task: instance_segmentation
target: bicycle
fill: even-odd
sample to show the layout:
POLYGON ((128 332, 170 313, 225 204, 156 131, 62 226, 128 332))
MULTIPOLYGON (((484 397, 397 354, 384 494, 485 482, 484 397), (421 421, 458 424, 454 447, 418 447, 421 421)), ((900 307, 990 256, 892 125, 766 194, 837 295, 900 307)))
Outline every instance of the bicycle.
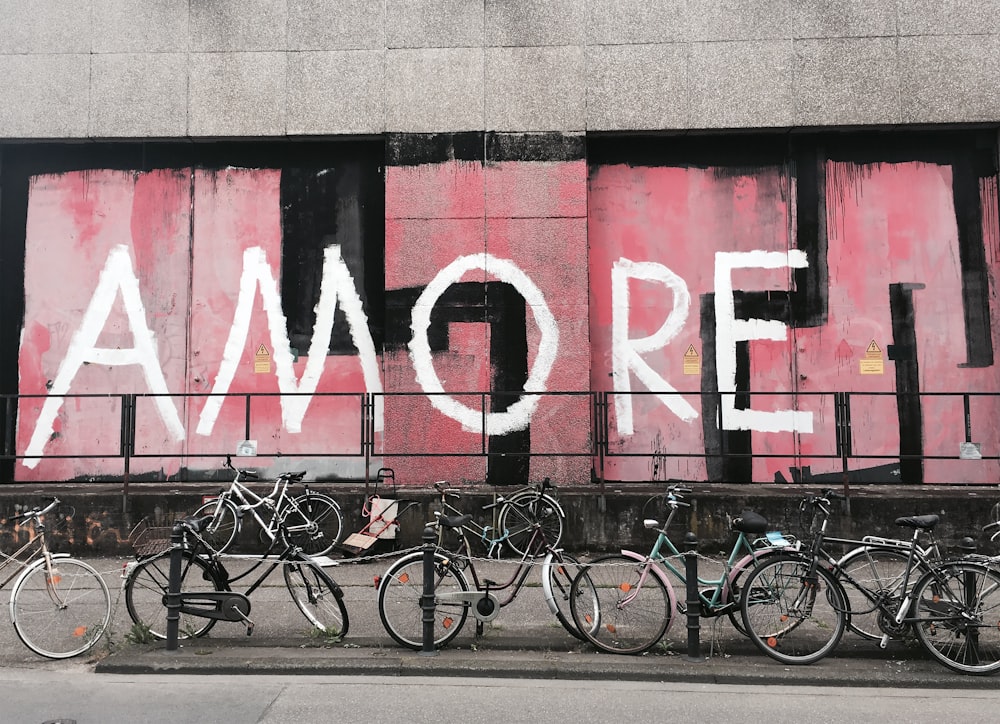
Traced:
POLYGON ((800 510, 811 512, 813 537, 808 551, 782 555, 758 564, 747 578, 741 609, 745 627, 751 639, 762 652, 784 664, 810 664, 822 659, 834 649, 849 626, 865 637, 878 640, 884 649, 890 639, 904 636, 917 621, 908 614, 910 601, 921 584, 938 586, 942 581, 933 573, 940 553, 935 542, 923 548, 919 543, 919 536, 931 533, 941 518, 936 514, 896 518, 896 525, 914 530, 910 542, 870 537, 859 540, 829 536, 826 532, 834 500, 843 498, 841 494, 828 490, 800 502, 800 510), (859 548, 839 558, 826 551, 825 544, 853 545, 859 548))
MULTIPOLYGON (((487 549, 487 557, 500 557, 503 545, 507 545, 517 556, 525 556, 532 548, 534 532, 540 528, 544 534, 546 544, 555 549, 561 540, 566 516, 563 509, 552 493, 555 487, 547 476, 542 483, 523 487, 508 496, 502 495, 496 496, 494 502, 482 507, 487 511, 494 511, 495 525, 486 525, 470 520, 464 525, 465 529, 479 539, 487 549)), ((446 498, 442 498, 442 512, 461 515, 461 511, 449 505, 446 498)), ((442 544, 445 528, 440 528, 438 545, 442 544)), ((445 485, 446 481, 438 481, 435 486, 445 485)))
MULTIPOLYGON (((592 645, 605 652, 623 654, 640 654, 654 647, 672 625, 676 612, 684 613, 687 606, 678 600, 666 571, 686 585, 686 574, 683 566, 677 567, 670 560, 683 556, 668 537, 667 531, 679 508, 690 506, 681 499, 691 490, 673 484, 662 494, 650 500, 662 498, 669 512, 664 525, 653 519, 644 520, 644 527, 658 532, 650 553, 644 555, 628 550, 598 558, 582 568, 572 585, 569 600, 574 623, 592 645)), ((740 579, 754 563, 796 545, 776 531, 768 532, 768 523, 762 516, 747 510, 741 517, 731 521, 730 526, 738 534, 725 564, 724 574, 717 579, 698 578, 701 615, 707 617, 727 615, 738 630, 743 631, 735 615, 739 611, 740 579), (765 538, 751 539, 764 534, 765 538)))
POLYGON ((216 553, 222 553, 229 549, 237 537, 247 512, 257 522, 262 534, 273 541, 276 535, 285 536, 288 544, 297 546, 307 554, 317 556, 326 555, 339 542, 343 525, 343 517, 339 504, 330 496, 310 491, 307 485, 303 494, 293 497, 288 494, 288 485, 302 481, 306 472, 286 472, 278 476, 270 493, 259 495, 243 484, 242 480, 255 480, 259 478, 255 471, 235 468, 229 455, 223 465, 234 472, 234 479, 229 488, 222 490, 218 496, 195 510, 193 517, 212 516, 212 520, 202 532, 202 538, 207 546, 216 553), (263 511, 269 511, 269 517, 265 517, 263 511))
MULTIPOLYGON (((448 500, 460 498, 460 491, 446 486, 440 481, 434 485, 440 497, 441 506, 432 525, 439 529, 439 542, 446 531, 455 533, 457 545, 449 547, 439 544, 433 554, 434 587, 434 647, 444 647, 460 633, 471 611, 476 621, 476 634, 481 636, 485 623, 493 621, 504 607, 513 602, 524 586, 536 558, 543 557, 541 568, 542 587, 547 606, 569 633, 578 638, 580 634, 571 622, 567 604, 571 584, 579 569, 577 560, 549 544, 545 524, 537 520, 530 525, 530 536, 514 572, 505 583, 497 583, 480 575, 471 552, 470 534, 481 538, 483 526, 473 526, 470 514, 446 514, 457 510, 448 500), (508 590, 510 594, 501 600, 495 593, 508 590), (472 577, 472 589, 465 575, 466 569, 472 577)), ((423 645, 423 613, 422 609, 424 552, 419 551, 404 556, 390 566, 378 581, 378 610, 384 628, 398 644, 418 651, 423 645)), ((495 540, 484 542, 490 550, 509 538, 506 532, 495 540)))
MULTIPOLYGON (((211 517, 187 518, 177 522, 182 532, 179 638, 198 638, 208 633, 218 620, 244 624, 248 636, 252 634, 255 624, 249 616, 251 609, 250 597, 278 566, 282 567, 285 584, 296 606, 308 621, 326 637, 340 639, 348 632, 349 621, 342 590, 322 567, 318 558, 307 555, 288 541, 289 535, 281 531, 272 540, 267 550, 260 556, 223 555, 213 550, 203 536, 211 517), (255 562, 249 569, 237 575, 231 575, 223 563, 223 558, 255 562), (234 591, 233 584, 248 578, 263 565, 263 570, 242 592, 234 591), (280 543, 283 548, 275 555, 271 555, 280 543)), ((142 553, 148 553, 150 544, 160 543, 161 552, 125 564, 122 572, 127 612, 134 623, 157 639, 165 639, 171 550, 162 550, 169 542, 170 528, 150 529, 154 535, 145 538, 142 553)))
POLYGON ((32 651, 47 658, 64 659, 79 655, 92 648, 108 628, 112 606, 108 588, 100 574, 91 566, 64 553, 51 553, 48 543, 48 529, 43 519, 61 503, 53 496, 43 508, 35 507, 8 520, 25 521, 32 529, 31 539, 12 554, 0 553, 0 571, 14 565, 15 571, 0 583, 1 589, 16 578, 12 589, 9 606, 12 624, 20 640, 32 651))
MULTIPOLYGON (((947 668, 964 674, 983 675, 1000 670, 1000 556, 985 556, 973 554, 940 563, 918 581, 898 615, 905 614, 924 649, 947 668)), ((1000 538, 1000 519, 984 527, 984 532, 993 531, 991 543, 1000 538)))

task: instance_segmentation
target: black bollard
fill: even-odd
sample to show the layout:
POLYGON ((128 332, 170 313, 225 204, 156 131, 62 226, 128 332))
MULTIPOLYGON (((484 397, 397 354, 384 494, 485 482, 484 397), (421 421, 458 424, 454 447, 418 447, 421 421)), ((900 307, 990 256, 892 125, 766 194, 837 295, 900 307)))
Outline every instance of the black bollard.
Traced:
POLYGON ((167 594, 165 604, 167 609, 166 618, 166 650, 175 651, 178 647, 180 607, 181 569, 184 535, 183 527, 179 524, 174 524, 171 534, 171 547, 167 594))
POLYGON ((423 593, 421 597, 422 621, 423 626, 422 637, 422 648, 419 654, 423 656, 437 656, 437 651, 434 644, 435 598, 434 561, 437 537, 433 526, 427 525, 424 530, 422 538, 423 542, 423 593))
POLYGON ((701 605, 698 593, 698 569, 697 556, 698 540, 694 532, 688 532, 685 537, 684 544, 685 571, 687 600, 687 653, 686 660, 694 662, 703 662, 700 647, 700 609, 701 605))

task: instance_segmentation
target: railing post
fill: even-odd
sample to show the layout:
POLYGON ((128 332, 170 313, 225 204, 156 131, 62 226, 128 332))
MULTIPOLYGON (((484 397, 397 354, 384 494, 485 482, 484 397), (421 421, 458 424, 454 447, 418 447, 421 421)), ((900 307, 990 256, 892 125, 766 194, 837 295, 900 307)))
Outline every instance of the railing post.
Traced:
POLYGON ((166 600, 166 650, 175 651, 178 647, 180 607, 181 570, 184 534, 181 524, 174 524, 171 534, 171 546, 168 585, 166 600))
POLYGON ((694 532, 689 532, 685 535, 684 544, 685 571, 687 602, 687 653, 686 660, 693 662, 702 662, 700 643, 700 611, 701 605, 698 590, 698 565, 697 558, 698 540, 694 532))
POLYGON ((422 648, 419 655, 426 656, 437 656, 437 651, 434 644, 435 601, 434 560, 437 537, 433 526, 427 525, 424 530, 422 538, 423 542, 423 593, 421 597, 422 621, 423 626, 422 637, 422 648))

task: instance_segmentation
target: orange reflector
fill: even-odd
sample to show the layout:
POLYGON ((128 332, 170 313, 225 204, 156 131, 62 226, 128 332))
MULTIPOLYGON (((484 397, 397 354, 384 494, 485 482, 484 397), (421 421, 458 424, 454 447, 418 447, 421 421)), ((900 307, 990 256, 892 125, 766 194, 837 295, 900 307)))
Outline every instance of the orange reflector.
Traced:
POLYGON ((789 617, 787 615, 783 615, 779 618, 782 622, 786 622, 787 621, 789 617))
POLYGON ((629 592, 631 589, 631 585, 627 582, 622 582, 619 587, 621 591, 625 592, 629 592))
POLYGON ((769 637, 767 640, 767 645, 772 648, 775 648, 777 645, 777 641, 776 637, 769 637))
POLYGON ((557 568, 557 572, 560 574, 561 574, 565 575, 565 571, 564 567, 560 566, 557 568))
POLYGON ((79 626, 74 630, 73 635, 76 637, 82 637, 86 634, 87 630, 87 626, 79 626))
POLYGON ((61 582, 61 576, 54 573, 49 580, 51 585, 58 586, 61 582))
POLYGON ((588 615, 586 615, 585 618, 586 623, 590 624, 594 622, 593 621, 592 616, 588 615))
POLYGON ((450 628, 454 624, 454 619, 450 617, 445 617, 442 621, 442 626, 446 629, 450 628))
POLYGON ((399 579, 400 583, 407 583, 409 579, 409 575, 406 573, 404 573, 400 575, 399 579))
POLYGON ((606 624, 606 628, 609 632, 613 634, 616 633, 616 629, 615 625, 611 624, 606 624))
POLYGON ((935 603, 939 603, 940 601, 940 596, 936 594, 932 597, 932 601, 935 603))

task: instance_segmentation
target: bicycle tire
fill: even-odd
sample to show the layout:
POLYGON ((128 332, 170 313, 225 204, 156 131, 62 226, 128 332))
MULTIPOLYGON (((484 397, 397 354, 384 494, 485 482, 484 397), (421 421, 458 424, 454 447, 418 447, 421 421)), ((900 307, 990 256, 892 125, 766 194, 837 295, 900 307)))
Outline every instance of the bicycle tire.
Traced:
POLYGON ((347 634, 349 627, 349 620, 342 589, 320 566, 303 556, 300 560, 284 563, 283 568, 284 580, 291 596, 296 605, 308 621, 326 637, 341 639, 347 634))
POLYGON ((764 653, 781 663, 798 665, 814 663, 829 654, 839 642, 846 628, 847 609, 842 588, 833 575, 823 568, 815 567, 816 582, 808 575, 813 563, 806 557, 772 556, 756 567, 748 577, 741 596, 741 608, 744 624, 750 639, 764 653))
POLYGON ((660 641, 672 622, 674 613, 667 586, 652 569, 653 563, 646 560, 638 560, 622 555, 609 555, 597 559, 582 569, 574 580, 570 596, 570 606, 575 626, 587 641, 603 652, 621 654, 640 654, 652 648, 660 641))
POLYGON ((498 513, 498 529, 506 534, 505 543, 519 556, 539 557, 545 555, 546 547, 551 548, 557 547, 563 535, 564 522, 558 502, 550 496, 533 490, 527 490, 515 494, 505 500, 498 513), (543 534, 540 538, 533 535, 536 528, 543 534), (536 543, 533 550, 527 551, 533 539, 536 543))
POLYGON ((986 563, 973 561, 953 561, 934 568, 919 580, 913 590, 912 625, 921 644, 931 656, 950 669, 964 674, 983 675, 1000 669, 1000 573, 986 563))
POLYGON ((728 595, 723 603, 733 605, 726 615, 737 632, 744 636, 749 636, 743 622, 740 597, 746 578, 753 569, 762 563, 766 557, 783 554, 785 550, 778 548, 758 550, 754 558, 746 557, 747 563, 733 568, 728 575, 728 595))
MULTIPOLYGON (((125 585, 125 598, 127 611, 133 623, 141 628, 140 634, 147 630, 154 638, 165 639, 167 626, 165 600, 168 590, 171 551, 167 551, 136 564, 127 577, 125 585)), ((189 551, 183 551, 181 565, 181 590, 186 593, 208 592, 228 590, 228 584, 219 581, 208 563, 202 558, 194 555, 189 551)), ((178 635, 181 640, 205 636, 217 621, 182 613, 179 620, 178 635)))
POLYGON ((241 518, 234 503, 226 497, 222 497, 204 504, 195 511, 192 517, 197 518, 212 515, 213 519, 203 527, 199 534, 204 541, 207 547, 216 553, 223 553, 231 547, 235 540, 241 524, 241 518))
POLYGON ((53 558, 51 577, 43 559, 40 559, 22 572, 11 593, 10 614, 14 628, 19 638, 29 649, 42 656, 53 659, 64 659, 79 655, 92 648, 108 628, 111 615, 111 598, 106 584, 100 574, 87 563, 71 558, 53 558))
MULTIPOLYGON (((902 590, 909 557, 907 553, 897 550, 873 548, 865 546, 849 551, 840 561, 834 572, 845 593, 845 599, 849 612, 847 624, 849 630, 868 640, 880 640, 886 634, 893 638, 902 638, 910 627, 905 623, 898 626, 888 614, 895 614, 906 592, 902 590)), ((928 568, 916 560, 918 572, 910 574, 910 585, 914 583, 928 568)))
MULTIPOLYGON (((542 567, 542 586, 547 605, 564 629, 576 638, 585 641, 589 640, 577 627, 573 618, 570 600, 573 582, 577 576, 581 574, 583 568, 575 558, 561 551, 555 551, 547 555, 542 567)), ((593 620, 597 620, 596 609, 597 598, 593 590, 593 585, 588 576, 581 585, 579 595, 589 595, 594 604, 594 609, 591 614, 593 620)))
MULTIPOLYGON (((407 648, 419 651, 423 646, 423 627, 421 601, 423 594, 423 552, 416 552, 403 557, 393 564, 381 578, 378 595, 378 609, 380 618, 385 629, 396 642, 407 648)), ((465 623, 469 613, 469 603, 445 603, 435 599, 433 644, 436 649, 446 645, 458 635, 465 623)), ((446 592, 468 592, 469 586, 464 574, 456 568, 446 556, 436 553, 434 557, 435 594, 446 592)))
POLYGON ((311 492, 293 498, 280 514, 280 529, 282 538, 285 543, 300 548, 306 555, 315 556, 323 555, 331 551, 340 540, 343 528, 343 517, 340 507, 332 497, 311 492))

